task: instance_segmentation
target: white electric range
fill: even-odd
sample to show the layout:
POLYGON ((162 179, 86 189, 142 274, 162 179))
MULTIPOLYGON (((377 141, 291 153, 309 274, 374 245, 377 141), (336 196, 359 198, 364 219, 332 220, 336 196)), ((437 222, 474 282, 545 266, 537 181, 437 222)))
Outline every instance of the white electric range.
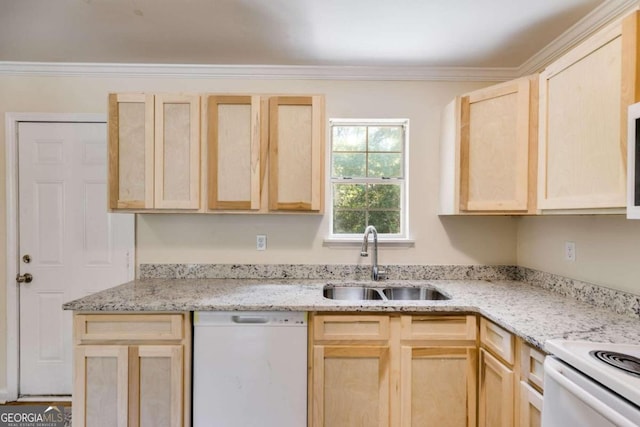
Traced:
POLYGON ((542 427, 561 427, 570 426, 593 427, 629 427, 640 426, 640 345, 598 343, 583 341, 549 340, 544 344, 552 353, 545 362, 544 395, 542 421, 542 427))

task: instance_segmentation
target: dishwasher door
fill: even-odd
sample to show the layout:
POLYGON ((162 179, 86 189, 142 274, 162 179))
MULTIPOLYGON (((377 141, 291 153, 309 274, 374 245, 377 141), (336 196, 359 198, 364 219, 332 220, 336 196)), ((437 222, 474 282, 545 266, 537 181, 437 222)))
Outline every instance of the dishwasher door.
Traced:
POLYGON ((196 312, 194 316, 193 389, 193 427, 247 427, 252 426, 275 427, 298 427, 307 425, 307 326, 306 313, 290 312, 196 312))

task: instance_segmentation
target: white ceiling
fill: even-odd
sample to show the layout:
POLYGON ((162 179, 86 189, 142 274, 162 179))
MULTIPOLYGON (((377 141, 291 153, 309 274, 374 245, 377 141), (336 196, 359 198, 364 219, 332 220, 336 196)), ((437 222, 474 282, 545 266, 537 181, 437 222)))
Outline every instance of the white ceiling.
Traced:
POLYGON ((199 64, 403 66, 409 67, 517 67, 602 3, 605 0, 0 0, 0 61, 199 64))

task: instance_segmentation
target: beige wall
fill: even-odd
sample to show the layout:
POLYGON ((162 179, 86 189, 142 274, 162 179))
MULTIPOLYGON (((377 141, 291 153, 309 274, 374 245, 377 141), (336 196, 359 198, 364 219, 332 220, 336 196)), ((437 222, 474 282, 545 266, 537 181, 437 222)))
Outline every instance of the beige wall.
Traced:
MULTIPOLYGON (((410 148, 410 212, 411 234, 416 242, 413 248, 382 248, 380 256, 381 264, 517 264, 640 294, 640 221, 628 221, 622 217, 570 216, 521 218, 437 217, 439 119, 442 108, 454 95, 486 85, 482 83, 302 81, 209 79, 90 78, 0 77, 0 113, 15 112, 106 113, 106 93, 128 91, 280 93, 324 93, 327 97, 327 117, 352 118, 409 118, 411 135, 410 148), (567 240, 576 242, 577 261, 573 263, 564 261, 564 244, 567 240)), ((328 229, 328 218, 320 216, 236 215, 143 215, 138 218, 137 241, 137 262, 254 263, 355 263, 369 261, 359 257, 357 247, 332 248, 322 245, 328 229), (255 250, 255 234, 267 234, 268 250, 260 253, 255 250)), ((0 314, 0 391, 5 386, 6 318, 0 314)), ((5 278, 6 226, 0 228, 0 270, 5 278)), ((0 148, 0 199, 5 201, 5 150, 0 148)), ((0 307, 6 307, 6 284, 0 286, 0 307)), ((0 209, 0 224, 6 224, 5 209, 0 209)), ((0 120, 0 138, 4 139, 4 120, 0 120)))
POLYGON ((640 295, 640 221, 626 220, 625 216, 595 216, 565 216, 521 218, 518 222, 517 251, 517 261, 519 265, 549 272, 640 295), (576 262, 565 261, 564 249, 566 241, 576 242, 576 262))
MULTIPOLYGON (((133 91, 270 93, 324 93, 327 100, 327 118, 410 118, 410 215, 411 235, 416 241, 414 248, 383 248, 380 254, 380 264, 515 264, 516 220, 509 218, 439 218, 436 214, 438 191, 438 148, 440 111, 457 94, 487 85, 481 83, 412 82, 291 81, 266 80, 42 77, 4 77, 0 78, 0 112, 106 113, 107 93, 133 91)), ((137 259, 139 263, 162 262, 235 263, 355 263, 361 261, 357 248, 327 248, 321 243, 328 230, 328 218, 319 216, 179 215, 139 215, 137 234, 137 259), (260 252, 255 251, 255 235, 259 233, 268 235, 268 251, 260 252)), ((5 386, 6 318, 0 314, 0 391, 5 386)), ((0 271, 6 276, 5 227, 0 227, 0 271)), ((3 148, 0 152, 0 199, 5 201, 5 153, 3 148)), ((0 307, 6 307, 6 284, 0 286, 0 307)), ((6 224, 5 210, 0 208, 0 224, 6 224)), ((0 120, 0 138, 4 139, 4 120, 0 120)))

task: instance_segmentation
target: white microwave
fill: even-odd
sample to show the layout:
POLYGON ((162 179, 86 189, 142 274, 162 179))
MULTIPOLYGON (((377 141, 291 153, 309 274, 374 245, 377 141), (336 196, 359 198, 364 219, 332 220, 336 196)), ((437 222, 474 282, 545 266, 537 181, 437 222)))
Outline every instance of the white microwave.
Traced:
POLYGON ((627 160, 627 219, 640 219, 640 103, 632 104, 628 109, 628 132, 627 147, 628 151, 627 160))

